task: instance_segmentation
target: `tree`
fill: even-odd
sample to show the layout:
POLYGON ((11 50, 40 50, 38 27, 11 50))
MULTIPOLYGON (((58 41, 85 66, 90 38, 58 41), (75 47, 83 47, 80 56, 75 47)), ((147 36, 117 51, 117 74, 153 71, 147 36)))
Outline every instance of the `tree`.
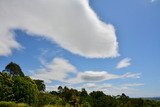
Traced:
POLYGON ((24 74, 21 69, 19 65, 15 63, 12 62, 10 63, 6 66, 4 71, 6 71, 10 73, 10 75, 15 76, 24 76, 24 74))
POLYGON ((50 105, 48 104, 53 105, 56 103, 56 99, 52 94, 48 93, 46 93, 40 92, 38 95, 38 104, 37 105, 39 106, 50 105))
POLYGON ((94 91, 89 94, 91 96, 93 103, 92 107, 93 106, 94 107, 106 107, 105 104, 106 102, 105 101, 106 95, 101 91, 94 91))
POLYGON ((35 83, 30 77, 25 77, 27 76, 23 77, 17 76, 13 78, 14 83, 13 90, 15 97, 16 102, 22 102, 30 104, 32 104, 36 103, 37 99, 38 91, 37 87, 35 83))
POLYGON ((83 97, 87 97, 88 95, 87 90, 86 92, 85 88, 82 88, 81 93, 80 91, 80 96, 83 97))
POLYGON ((64 87, 60 86, 58 88, 59 93, 61 94, 63 92, 63 88, 64 87))
POLYGON ((43 80, 34 80, 34 81, 36 84, 39 91, 45 91, 45 85, 43 80))
POLYGON ((79 101, 80 107, 82 104, 86 104, 87 106, 86 98, 88 95, 87 90, 86 92, 85 88, 82 88, 80 92, 79 101))
POLYGON ((56 91, 52 91, 49 93, 56 96, 60 94, 56 91))
POLYGON ((1 73, 0 71, 0 101, 13 101, 14 100, 14 96, 13 89, 12 88, 14 84, 12 83, 14 83, 11 77, 5 73, 1 73))

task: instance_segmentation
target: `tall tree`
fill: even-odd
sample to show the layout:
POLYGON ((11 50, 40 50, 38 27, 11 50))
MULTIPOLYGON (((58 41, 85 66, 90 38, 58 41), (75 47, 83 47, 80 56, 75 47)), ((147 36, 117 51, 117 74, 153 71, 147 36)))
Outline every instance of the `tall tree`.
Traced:
POLYGON ((39 91, 45 91, 45 85, 43 80, 34 80, 34 81, 36 84, 39 91))
POLYGON ((15 63, 11 62, 5 67, 5 70, 9 72, 11 75, 16 76, 24 76, 24 74, 21 69, 19 65, 15 63))

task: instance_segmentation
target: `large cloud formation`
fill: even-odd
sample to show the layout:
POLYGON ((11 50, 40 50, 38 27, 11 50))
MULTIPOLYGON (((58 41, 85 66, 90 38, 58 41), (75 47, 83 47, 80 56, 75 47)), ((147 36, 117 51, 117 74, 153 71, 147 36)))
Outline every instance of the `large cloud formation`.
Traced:
POLYGON ((11 54, 11 50, 15 48, 15 49, 19 49, 20 45, 15 39, 11 31, 15 29, 21 29, 25 31, 29 34, 36 34, 37 36, 41 36, 46 38, 51 41, 55 42, 63 48, 75 54, 90 58, 99 58, 114 57, 118 55, 117 48, 118 50, 118 44, 116 39, 115 30, 111 24, 107 24, 99 20, 98 16, 94 12, 89 5, 89 0, 0 0, 0 56, 8 55, 11 54))

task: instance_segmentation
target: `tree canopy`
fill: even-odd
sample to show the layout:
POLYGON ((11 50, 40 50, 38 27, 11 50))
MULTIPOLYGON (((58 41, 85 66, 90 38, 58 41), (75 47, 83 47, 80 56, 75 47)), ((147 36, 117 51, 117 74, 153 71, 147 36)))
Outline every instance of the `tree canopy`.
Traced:
POLYGON ((24 74, 19 65, 15 63, 11 62, 5 67, 5 70, 9 72, 11 75, 16 76, 24 76, 24 74))
POLYGON ((36 84, 39 91, 45 91, 45 85, 43 80, 34 80, 34 81, 36 84))

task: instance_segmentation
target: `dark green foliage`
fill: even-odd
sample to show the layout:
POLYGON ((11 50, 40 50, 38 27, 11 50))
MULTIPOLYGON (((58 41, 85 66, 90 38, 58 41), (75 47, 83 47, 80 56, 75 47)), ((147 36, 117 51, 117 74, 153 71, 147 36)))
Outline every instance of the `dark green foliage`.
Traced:
POLYGON ((83 97, 87 97, 88 95, 87 90, 86 92, 85 88, 82 88, 81 93, 80 91, 80 96, 83 97))
POLYGON ((0 101, 13 101, 14 100, 14 96, 13 89, 12 90, 14 83, 12 79, 8 74, 4 73, 1 73, 0 71, 0 101))
POLYGON ((13 78, 14 84, 13 88, 13 92, 15 97, 16 102, 22 102, 30 104, 35 103, 36 103, 37 99, 38 90, 36 85, 34 81, 28 77, 21 77, 17 76, 13 78))
POLYGON ((21 69, 19 65, 15 63, 12 62, 8 64, 5 68, 5 70, 9 70, 10 74, 14 76, 24 76, 24 74, 21 69))
POLYGON ((43 80, 34 80, 34 81, 36 84, 39 91, 45 91, 45 85, 43 80))
POLYGON ((49 93, 55 96, 59 95, 60 94, 56 91, 52 91, 49 93))
POLYGON ((80 105, 85 104, 83 106, 87 105, 88 103, 86 100, 87 95, 88 96, 87 90, 86 92, 85 88, 82 88, 82 89, 79 96, 79 103, 80 105))
POLYGON ((58 88, 58 92, 60 95, 63 91, 63 88, 64 87, 60 86, 58 88))
POLYGON ((49 105, 47 104, 54 105, 56 103, 56 99, 52 94, 40 92, 38 95, 38 100, 37 105, 40 106, 49 105))
POLYGON ((115 107, 116 103, 115 105, 115 99, 113 97, 105 95, 102 91, 94 91, 90 93, 90 95, 92 99, 93 103, 92 102, 92 107, 115 107))

